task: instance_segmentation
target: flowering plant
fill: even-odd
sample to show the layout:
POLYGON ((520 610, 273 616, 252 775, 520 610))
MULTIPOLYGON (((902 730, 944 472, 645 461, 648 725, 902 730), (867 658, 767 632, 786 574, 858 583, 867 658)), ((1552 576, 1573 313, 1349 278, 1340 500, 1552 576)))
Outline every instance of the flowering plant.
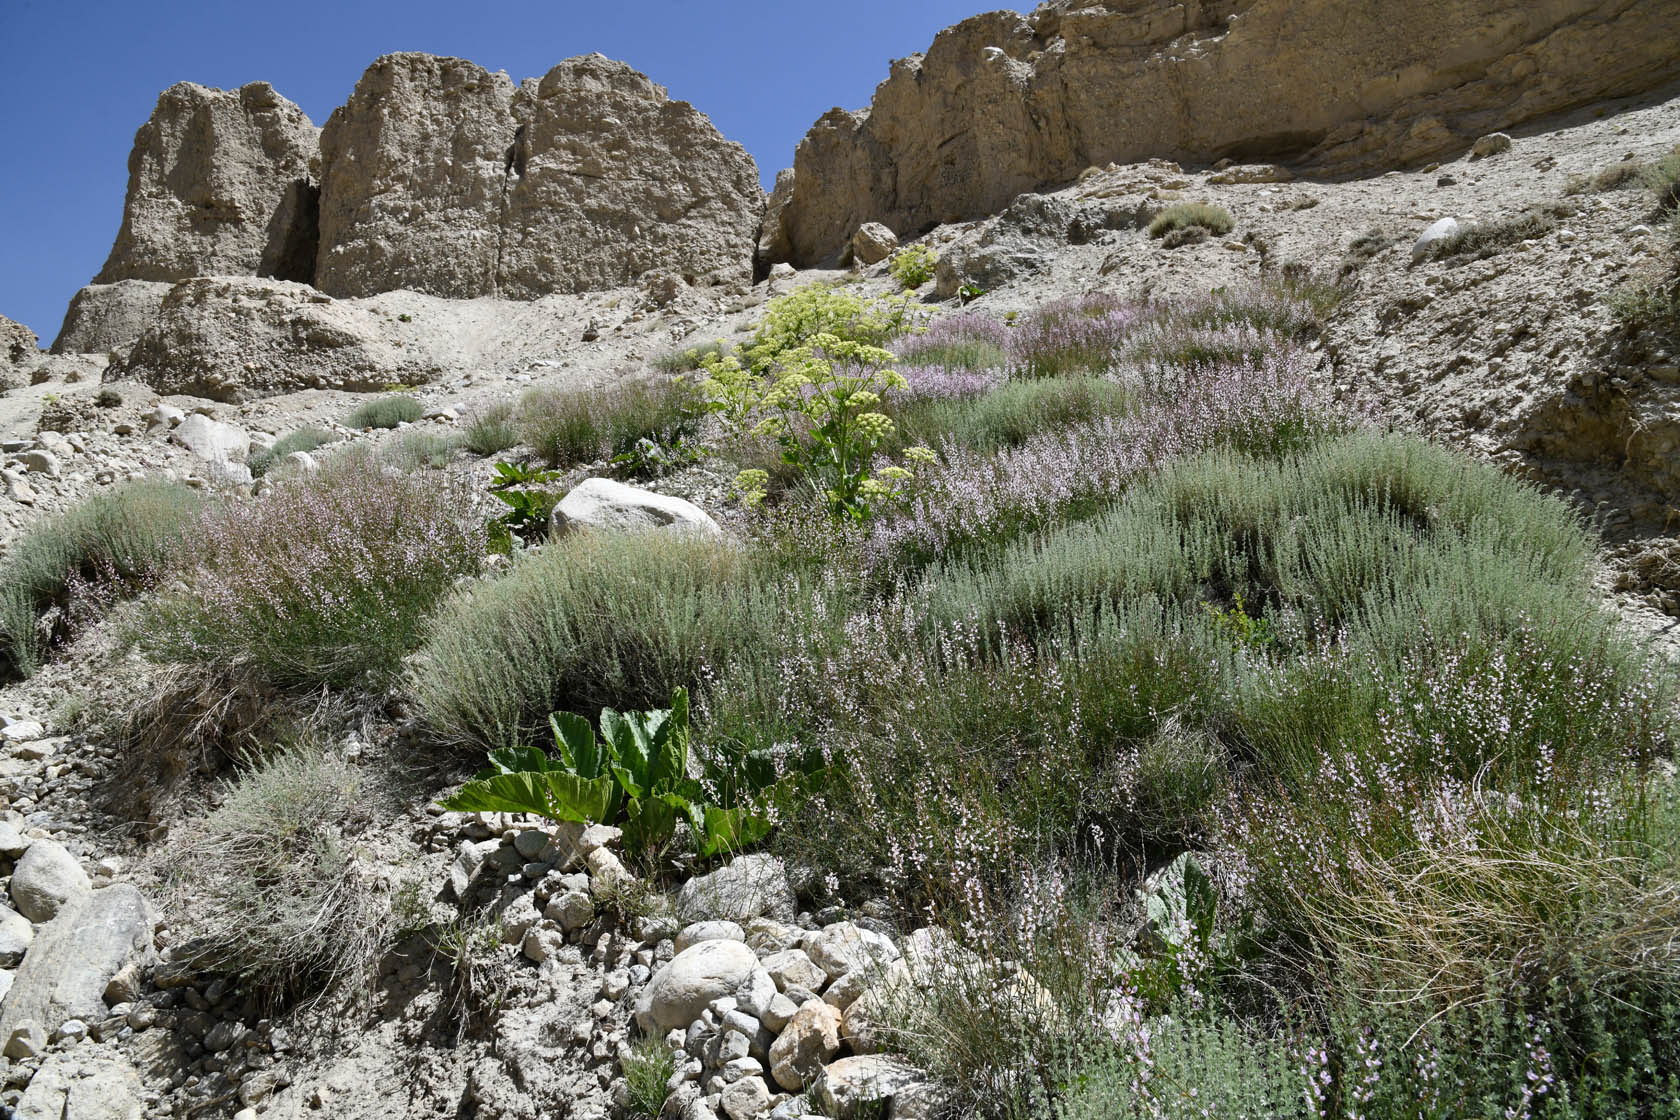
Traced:
MULTIPOLYGON (((727 425, 740 434, 753 416, 760 418, 747 434, 777 441, 783 461, 815 479, 832 513, 862 521, 878 506, 903 498, 915 466, 933 460, 933 452, 921 446, 907 450, 904 464, 874 465, 875 454, 895 432, 893 421, 879 409, 886 393, 906 388, 906 380, 889 366, 894 356, 880 348, 823 332, 807 343, 782 353, 774 379, 761 378, 744 369, 733 356, 709 356, 706 361, 708 395, 727 425)), ((765 498, 766 471, 743 471, 735 483, 749 505, 765 498)))

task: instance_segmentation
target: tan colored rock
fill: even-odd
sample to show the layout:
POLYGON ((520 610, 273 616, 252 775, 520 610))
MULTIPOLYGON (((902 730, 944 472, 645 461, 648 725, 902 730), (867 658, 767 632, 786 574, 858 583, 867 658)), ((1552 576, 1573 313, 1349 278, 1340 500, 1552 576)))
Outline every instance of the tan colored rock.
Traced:
POLYGON ((879 221, 899 234, 997 212, 1018 194, 1073 180, 1088 167, 1157 157, 1210 162, 1223 156, 1296 160, 1335 172, 1370 171, 1462 152, 1480 135, 1595 100, 1652 90, 1680 76, 1680 6, 1625 0, 1564 0, 1541 6, 1522 0, 1436 0, 1404 5, 1349 5, 1336 0, 1239 0, 1226 4, 1179 4, 1156 0, 1056 0, 1027 16, 998 11, 976 16, 938 34, 927 53, 896 62, 866 111, 833 110, 818 121, 797 149, 790 196, 760 245, 782 250, 771 257, 805 267, 835 261, 859 225, 879 221))
POLYGON ((314 266, 316 188, 311 166, 316 156, 318 131, 302 111, 263 81, 234 90, 220 90, 183 82, 163 91, 149 120, 138 130, 129 163, 129 179, 122 225, 110 255, 95 282, 103 285, 125 280, 174 281, 197 276, 228 274, 309 280, 314 266))
POLYGON ((851 249, 854 262, 863 267, 871 266, 891 256, 899 248, 899 239, 892 230, 877 222, 870 222, 860 226, 851 239, 851 249))
POLYGON ((155 321, 164 299, 173 285, 168 282, 133 280, 124 280, 113 283, 89 285, 79 290, 71 301, 51 353, 57 355, 82 353, 99 354, 128 350, 155 321))
POLYGON ((456 299, 492 295, 523 300, 627 285, 656 270, 692 283, 749 283, 764 204, 755 163, 739 145, 724 140, 703 114, 623 63, 593 55, 570 59, 520 87, 465 60, 408 53, 382 57, 365 73, 348 103, 333 114, 322 133, 321 243, 316 283, 334 296, 361 296, 403 288, 456 299))
POLYGON ((431 379, 433 372, 384 339, 377 314, 368 308, 330 299, 306 285, 228 276, 184 281, 169 291, 160 309, 157 321, 136 343, 130 355, 107 370, 107 380, 135 379, 163 394, 187 394, 233 403, 311 388, 372 391, 395 382, 416 383, 431 379))
POLYGON ((361 77, 347 103, 332 113, 321 133, 322 191, 316 285, 338 297, 364 296, 404 288, 444 297, 469 298, 493 294, 517 124, 512 114, 513 82, 504 74, 493 74, 467 60, 408 52, 387 55, 375 61, 361 77))
POLYGON ((27 383, 27 371, 38 362, 40 355, 38 340, 34 332, 22 324, 0 316, 0 388, 16 387, 27 383))
POLYGON ((788 1092, 799 1092, 811 1084, 821 1070, 837 1053, 840 1045, 841 1013, 833 1007, 818 1000, 812 1000, 801 1006, 771 1046, 769 1053, 771 1073, 778 1085, 788 1092))
POLYGON ((617 287, 655 269, 675 272, 692 284, 749 284, 765 201, 755 162, 741 146, 723 138, 705 115, 688 103, 670 100, 665 89, 623 63, 595 54, 564 60, 537 82, 526 82, 514 98, 514 112, 525 130, 515 154, 499 280, 501 295, 519 299, 617 287))

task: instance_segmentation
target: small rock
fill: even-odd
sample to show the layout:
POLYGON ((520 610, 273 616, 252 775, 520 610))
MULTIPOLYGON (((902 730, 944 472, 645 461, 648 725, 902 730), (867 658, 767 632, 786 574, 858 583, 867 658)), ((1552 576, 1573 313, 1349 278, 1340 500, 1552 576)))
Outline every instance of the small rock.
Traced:
POLYGON ((11 968, 16 966, 24 957, 34 936, 34 927, 28 919, 8 907, 0 905, 0 966, 11 968))
POLYGON ((16 720, 9 723, 0 731, 0 735, 9 743, 22 743, 40 739, 45 736, 45 730, 42 724, 34 720, 16 720))
POLYGON ((37 1056, 47 1048, 48 1040, 46 1032, 40 1024, 33 1020, 23 1020, 12 1029, 1 1052, 6 1057, 15 1060, 23 1060, 37 1056))
POLYGON ((746 1077, 727 1086, 720 1097, 720 1104, 725 1114, 733 1120, 754 1120, 770 1110, 771 1096, 767 1085, 761 1077, 746 1077))
POLYGON ((862 1120, 866 1117, 879 1115, 893 1105, 897 1096, 928 1082, 927 1076, 901 1060, 877 1055, 867 1055, 840 1059, 827 1066, 815 1080, 811 1095, 825 1115, 843 1120, 862 1120))
POLYGON ((1483 159, 1509 151, 1512 146, 1512 138, 1507 134, 1500 132, 1494 132, 1483 136, 1477 139, 1471 149, 1471 159, 1483 159))
POLYGON ((583 891, 567 891, 550 900, 544 911, 544 917, 556 922, 569 934, 592 921, 595 915, 594 901, 590 895, 583 891))
POLYGON ((841 1013, 822 1001, 813 1001, 801 1006, 770 1048, 771 1073, 778 1085, 789 1092, 800 1092, 810 1085, 820 1071, 836 1054, 840 1045, 841 1013))
POLYGON ((1411 255, 1412 262, 1417 263, 1427 255, 1432 245, 1452 237, 1459 233, 1461 227, 1457 219, 1452 217, 1446 217, 1432 224, 1422 233, 1414 244, 1411 255))
POLYGON ((34 923, 48 922, 69 902, 88 893, 92 888, 91 881, 77 860, 59 844, 50 840, 38 840, 30 846, 18 863, 11 880, 10 891, 19 912, 34 923))
POLYGON ((709 920, 744 921, 766 915, 780 921, 791 921, 797 911, 797 903, 781 859, 763 854, 754 854, 737 858, 720 870, 690 880, 680 889, 675 911, 681 920, 691 923, 709 920))
POLYGON ((683 499, 659 494, 610 479, 592 478, 578 485, 555 506, 551 519, 551 534, 556 538, 577 530, 615 531, 619 532, 658 531, 721 539, 724 532, 711 517, 694 504, 683 499))
POLYGON ((871 222, 860 226, 854 234, 851 242, 854 261, 860 266, 868 267, 888 258, 898 249, 900 243, 896 234, 889 228, 881 223, 871 222))
POLYGON ((60 466, 57 458, 52 452, 44 450, 32 450, 25 452, 20 456, 20 460, 25 469, 30 472, 44 475, 49 478, 58 478, 60 474, 60 466))
POLYGON ((713 1000, 733 993, 759 967, 756 955, 743 943, 735 941, 706 941, 687 949, 658 971, 638 998, 635 1018, 647 1033, 688 1026, 695 1021, 713 1000))
POLYGON ((720 940, 745 941, 745 933, 740 925, 731 921, 706 921, 694 923, 684 928, 675 939, 675 950, 679 953, 703 941, 720 940))

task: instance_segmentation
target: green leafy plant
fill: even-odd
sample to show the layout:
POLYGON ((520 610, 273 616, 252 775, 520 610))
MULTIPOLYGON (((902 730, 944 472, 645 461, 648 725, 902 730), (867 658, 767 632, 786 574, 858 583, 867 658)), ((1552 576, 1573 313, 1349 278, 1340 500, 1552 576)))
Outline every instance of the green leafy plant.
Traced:
POLYGON ((972 283, 961 286, 958 290, 958 297, 961 304, 966 305, 980 298, 986 294, 986 289, 972 283))
POLYGON ((1211 604, 1204 604, 1205 609, 1218 628, 1242 646, 1259 649, 1269 645, 1277 638, 1270 619, 1249 615, 1244 594, 1240 591, 1234 594, 1234 606, 1222 610, 1211 604))
MULTIPOLYGON (((902 497, 915 465, 933 460, 933 453, 925 447, 910 448, 904 455, 912 467, 895 465, 875 470, 873 456, 893 434, 894 422, 878 409, 886 393, 907 387, 902 376, 888 367, 894 357, 883 349, 825 333, 780 356, 778 375, 772 382, 747 372, 733 356, 708 358, 707 393, 728 427, 739 430, 754 416, 762 417, 750 433, 779 443, 783 462, 815 480, 833 513, 862 521, 879 507, 902 497)), ((765 495, 766 471, 743 471, 735 483, 749 504, 757 504, 765 495)))
POLYGON ((602 710, 599 738, 584 717, 564 712, 552 713, 550 721, 558 758, 552 758, 537 747, 516 747, 493 751, 488 756, 491 766, 441 805, 448 811, 532 813, 554 821, 616 824, 624 830, 626 844, 631 850, 656 853, 670 845, 680 820, 689 824, 701 859, 740 849, 760 840, 770 831, 770 821, 749 807, 728 807, 708 801, 702 783, 688 777, 689 713, 687 690, 678 687, 673 694, 670 709, 621 714, 610 708, 602 710))
MULTIPOLYGON (((772 300, 750 345, 745 348, 742 367, 758 375, 770 374, 783 360, 824 335, 843 341, 878 347, 918 325, 914 301, 906 295, 873 299, 822 285, 812 285, 772 300)), ((710 373, 723 354, 703 354, 702 366, 710 373)))
POLYGON ((907 291, 919 288, 933 278, 939 255, 926 245, 914 245, 901 250, 895 257, 890 269, 891 274, 907 291))
POLYGON ((546 535, 552 513, 560 496, 541 488, 561 477, 561 472, 540 470, 528 466, 499 462, 494 465, 497 477, 491 485, 492 496, 510 508, 508 512, 490 519, 488 526, 492 548, 505 553, 511 551, 514 535, 526 540, 546 535))

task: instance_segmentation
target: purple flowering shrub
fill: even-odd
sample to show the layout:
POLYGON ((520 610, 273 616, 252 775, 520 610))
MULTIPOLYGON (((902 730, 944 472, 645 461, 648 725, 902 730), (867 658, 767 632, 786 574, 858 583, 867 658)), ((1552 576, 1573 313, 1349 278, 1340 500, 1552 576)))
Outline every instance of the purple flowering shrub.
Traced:
POLYGON ((317 474, 286 482, 259 498, 212 506, 189 532, 194 542, 178 573, 181 590, 162 595, 149 615, 140 644, 159 659, 205 665, 249 675, 279 688, 303 690, 376 684, 389 679, 418 640, 424 617, 461 577, 477 572, 484 550, 483 526, 464 487, 435 479, 382 471, 368 459, 349 456, 317 474))

